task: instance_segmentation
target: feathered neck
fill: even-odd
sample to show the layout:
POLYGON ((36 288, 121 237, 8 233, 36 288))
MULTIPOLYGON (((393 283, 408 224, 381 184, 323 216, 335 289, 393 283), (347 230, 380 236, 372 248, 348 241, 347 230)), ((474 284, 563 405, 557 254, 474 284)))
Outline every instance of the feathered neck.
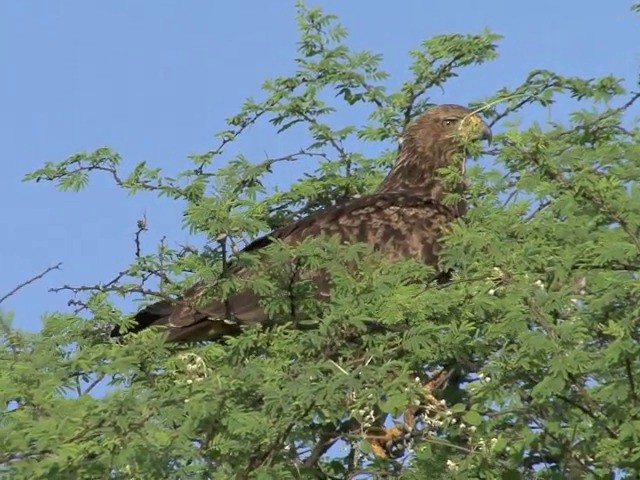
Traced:
MULTIPOLYGON (((465 182, 459 182, 456 186, 447 184, 441 179, 442 174, 438 170, 445 166, 462 162, 460 157, 456 158, 460 153, 460 149, 452 142, 435 142, 427 148, 421 147, 414 137, 409 131, 401 144, 397 162, 377 190, 377 193, 383 193, 409 191, 414 195, 418 195, 442 203, 446 194, 450 193, 463 194, 466 188, 465 182)), ((456 205, 452 205, 447 202, 457 215, 463 215, 466 209, 466 204, 463 200, 456 205)))

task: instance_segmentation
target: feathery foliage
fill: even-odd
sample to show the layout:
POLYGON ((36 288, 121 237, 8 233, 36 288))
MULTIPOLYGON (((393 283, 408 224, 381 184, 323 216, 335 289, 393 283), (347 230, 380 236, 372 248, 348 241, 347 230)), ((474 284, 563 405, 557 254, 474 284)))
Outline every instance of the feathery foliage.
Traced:
MULTIPOLYGON (((184 227, 208 240, 202 251, 160 245, 155 255, 135 255, 130 266, 115 278, 94 286, 64 287, 74 296, 75 312, 46 315, 41 333, 27 334, 14 327, 10 315, 1 315, 0 392, 4 409, 0 417, 0 473, 8 478, 215 479, 232 478, 566 478, 603 477, 640 471, 640 283, 640 128, 630 115, 640 96, 615 78, 583 79, 535 70, 518 86, 475 101, 498 133, 483 168, 469 168, 471 209, 448 235, 442 262, 455 273, 448 284, 424 283, 431 269, 411 262, 389 266, 366 254, 364 248, 309 241, 295 248, 276 246, 269 252, 275 267, 253 282, 252 288, 265 294, 269 311, 281 312, 291 291, 279 279, 294 257, 301 268, 323 267, 332 272, 336 288, 330 304, 316 305, 318 328, 253 328, 221 344, 166 346, 158 333, 146 331, 115 344, 107 337, 111 325, 126 325, 129 317, 112 303, 117 296, 144 296, 150 301, 178 293, 200 279, 217 280, 217 294, 228 292, 237 281, 224 277, 224 263, 251 238, 344 199, 373 190, 396 155, 396 140, 408 123, 432 104, 429 93, 471 67, 496 59, 499 36, 491 32, 434 36, 410 53, 414 63, 398 91, 387 90, 380 55, 348 48, 346 31, 331 14, 299 4, 300 41, 295 73, 263 82, 262 100, 248 99, 209 152, 194 156, 175 179, 142 162, 129 173, 117 152, 104 148, 44 166, 26 179, 53 182, 62 190, 83 190, 94 175, 105 174, 131 194, 153 194, 184 202, 184 227), (455 364, 457 381, 433 393, 446 408, 425 416, 397 447, 397 459, 377 459, 364 435, 366 428, 397 420, 405 408, 423 397, 421 386, 433 372, 455 364), (228 158, 227 149, 258 122, 269 122, 275 134, 295 136, 301 147, 287 156, 255 162, 242 156, 228 158), (513 120, 563 97, 574 98, 579 109, 562 122, 518 126, 513 120), (317 167, 283 192, 265 188, 263 179, 283 162, 293 168, 306 158, 317 167), (344 125, 339 113, 356 107, 363 117, 361 125, 344 125), (368 159, 357 146, 376 141, 387 151, 368 159), (391 328, 373 332, 364 327, 371 319, 391 328), (93 395, 96 385, 109 384, 106 394, 93 395)), ((293 287, 296 295, 313 305, 304 283, 293 287)))

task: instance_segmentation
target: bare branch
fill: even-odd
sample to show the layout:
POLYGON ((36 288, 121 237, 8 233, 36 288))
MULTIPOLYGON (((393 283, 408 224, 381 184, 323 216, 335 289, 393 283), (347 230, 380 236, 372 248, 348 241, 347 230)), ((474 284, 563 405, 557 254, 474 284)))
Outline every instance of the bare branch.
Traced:
POLYGON ((625 360, 625 367, 629 383, 630 395, 634 403, 638 403, 638 398, 636 390, 633 369, 630 361, 627 357, 625 360))
POLYGON ((50 272, 54 270, 59 270, 62 263, 58 263, 55 266, 49 267, 39 274, 35 276, 20 284, 13 289, 9 292, 0 298, 0 304, 10 297, 14 295, 23 288, 33 283, 42 278, 50 272))
POLYGON ((135 240, 134 238, 135 246, 135 255, 138 259, 141 255, 141 242, 140 240, 142 233, 148 230, 148 227, 146 215, 145 213, 142 218, 137 222, 137 230, 135 233, 135 240))

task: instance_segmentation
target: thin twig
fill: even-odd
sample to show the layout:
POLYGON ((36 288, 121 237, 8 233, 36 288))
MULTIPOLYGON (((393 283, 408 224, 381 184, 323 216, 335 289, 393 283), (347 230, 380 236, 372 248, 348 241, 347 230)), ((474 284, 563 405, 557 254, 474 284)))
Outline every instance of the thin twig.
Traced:
POLYGON ((134 240, 135 244, 135 255, 138 259, 141 255, 141 234, 149 229, 148 227, 146 215, 145 213, 142 218, 137 221, 137 231, 135 232, 135 236, 134 240))
POLYGON ((101 374, 86 388, 82 394, 82 395, 86 395, 90 393, 106 376, 105 374, 101 374))
POLYGON ((627 357, 625 360, 625 366, 629 384, 630 391, 630 395, 634 403, 637 403, 638 399, 636 391, 635 383, 632 366, 630 361, 627 357))
POLYGON ((250 473, 258 467, 268 465, 272 462, 276 452, 280 450, 286 441, 286 439, 296 425, 298 421, 308 416, 311 411, 316 407, 316 403, 313 402, 298 415, 295 416, 295 417, 265 451, 261 452, 250 460, 249 464, 244 473, 240 478, 244 479, 248 479, 250 473))
POLYGON ((29 285, 42 278, 46 275, 53 270, 58 270, 62 264, 61 262, 56 265, 48 268, 41 273, 35 276, 20 284, 13 289, 9 292, 0 298, 0 304, 23 288, 29 285))

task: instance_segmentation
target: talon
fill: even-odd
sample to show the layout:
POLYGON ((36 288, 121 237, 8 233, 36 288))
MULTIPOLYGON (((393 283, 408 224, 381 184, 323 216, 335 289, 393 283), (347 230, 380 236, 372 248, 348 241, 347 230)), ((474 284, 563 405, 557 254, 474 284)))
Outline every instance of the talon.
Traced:
POLYGON ((367 435, 367 438, 371 444, 374 453, 376 457, 385 459, 392 458, 397 458, 402 455, 405 449, 404 446, 406 436, 410 434, 412 428, 405 424, 401 424, 389 429, 384 429, 381 435, 367 435), (398 442, 399 438, 403 440, 402 442, 398 442))
POLYGON ((400 424, 388 429, 383 427, 369 429, 366 434, 366 438, 370 443, 375 456, 382 459, 397 458, 403 455, 407 445, 412 439, 412 433, 415 427, 416 421, 416 417, 424 419, 428 417, 429 413, 441 412, 447 409, 446 402, 437 399, 431 392, 442 388, 452 375, 453 371, 442 370, 431 378, 431 380, 423 386, 425 392, 423 401, 416 405, 409 407, 404 413, 404 423, 400 424))

